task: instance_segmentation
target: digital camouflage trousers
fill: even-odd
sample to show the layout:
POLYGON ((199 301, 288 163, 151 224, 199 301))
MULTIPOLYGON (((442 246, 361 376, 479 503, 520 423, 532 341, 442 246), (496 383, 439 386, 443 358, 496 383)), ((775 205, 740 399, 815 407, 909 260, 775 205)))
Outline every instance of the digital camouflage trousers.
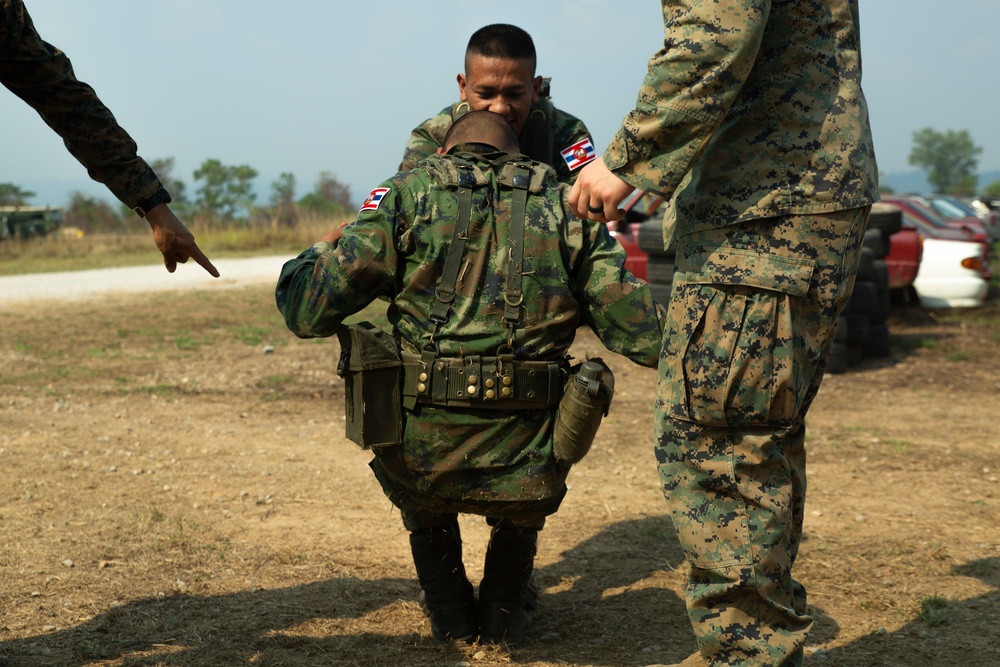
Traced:
POLYGON ((804 588, 791 577, 801 538, 806 488, 805 415, 819 388, 832 345, 837 320, 853 288, 869 207, 831 213, 770 218, 693 234, 676 239, 677 264, 661 352, 656 407, 655 447, 661 484, 676 532, 691 567, 685 594, 687 610, 702 655, 709 665, 754 666, 801 665, 803 645, 811 625, 804 588))

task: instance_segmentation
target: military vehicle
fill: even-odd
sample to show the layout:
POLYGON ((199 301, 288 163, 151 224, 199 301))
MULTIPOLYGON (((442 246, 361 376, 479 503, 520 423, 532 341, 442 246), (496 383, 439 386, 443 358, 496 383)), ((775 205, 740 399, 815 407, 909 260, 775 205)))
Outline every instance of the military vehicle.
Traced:
POLYGON ((0 211, 0 240, 13 239, 26 239, 46 236, 56 231, 62 225, 62 209, 58 208, 34 206, 1 206, 0 211))

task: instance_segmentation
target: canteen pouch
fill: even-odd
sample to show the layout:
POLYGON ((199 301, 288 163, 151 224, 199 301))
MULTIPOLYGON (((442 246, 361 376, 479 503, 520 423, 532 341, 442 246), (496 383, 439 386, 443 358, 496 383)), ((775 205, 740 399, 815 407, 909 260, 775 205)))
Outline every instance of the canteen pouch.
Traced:
POLYGON ((595 358, 584 362, 574 369, 566 383, 563 394, 557 409, 553 431, 553 453, 557 462, 568 466, 579 462, 589 451, 599 426, 609 409, 614 390, 614 378, 611 370, 601 359, 595 358))
POLYGON ((366 321, 340 329, 338 333, 342 351, 336 372, 345 380, 346 437, 364 449, 399 445, 402 440, 401 409, 401 385, 402 363, 397 343, 389 333, 366 321))

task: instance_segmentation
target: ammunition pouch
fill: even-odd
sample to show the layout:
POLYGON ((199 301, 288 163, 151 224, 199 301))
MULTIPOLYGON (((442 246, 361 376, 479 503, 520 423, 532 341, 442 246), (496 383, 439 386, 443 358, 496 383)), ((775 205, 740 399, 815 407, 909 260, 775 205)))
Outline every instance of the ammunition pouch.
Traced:
POLYGON ((566 375, 565 365, 558 362, 534 361, 515 361, 512 355, 482 356, 477 355, 451 358, 424 356, 403 352, 403 403, 409 409, 419 403, 447 407, 507 410, 547 409, 557 405, 561 397, 566 375))
POLYGON ((602 359, 596 358, 584 362, 593 373, 596 369, 596 376, 585 378, 581 370, 582 364, 573 367, 557 410, 553 432, 553 454, 558 463, 569 466, 578 462, 588 453, 604 416, 608 414, 614 390, 614 378, 612 372, 602 359), (595 369, 594 364, 598 364, 601 368, 595 369))
POLYGON ((341 328, 338 334, 341 346, 341 354, 337 372, 345 381, 346 437, 364 449, 397 445, 402 442, 400 379, 402 363, 397 342, 390 334, 368 322, 341 328))

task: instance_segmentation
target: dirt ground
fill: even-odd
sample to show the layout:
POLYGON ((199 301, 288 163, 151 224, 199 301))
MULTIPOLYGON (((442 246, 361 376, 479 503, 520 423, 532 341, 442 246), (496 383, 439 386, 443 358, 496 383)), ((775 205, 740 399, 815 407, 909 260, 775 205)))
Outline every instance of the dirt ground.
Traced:
MULTIPOLYGON (((70 303, 46 302, 3 308, 0 328, 0 665, 27 667, 518 665, 638 666, 679 661, 695 648, 681 601, 686 569, 665 514, 650 443, 655 373, 611 356, 619 391, 591 454, 571 472, 569 496, 540 537, 536 576, 543 597, 530 643, 517 650, 434 644, 419 606, 406 533, 367 468, 368 455, 343 438, 342 384, 335 374, 336 342, 297 340, 282 327, 269 285, 227 290, 127 296, 70 303)), ((957 312, 906 311, 891 320, 893 356, 826 379, 809 418, 809 484, 805 536, 795 574, 808 588, 814 622, 806 664, 846 666, 1000 666, 1000 530, 997 525, 1000 460, 1000 306, 984 308, 957 312)), ((487 532, 480 519, 462 521, 469 577, 478 582, 487 532)), ((578 358, 600 347, 589 333, 573 349, 578 358)))

